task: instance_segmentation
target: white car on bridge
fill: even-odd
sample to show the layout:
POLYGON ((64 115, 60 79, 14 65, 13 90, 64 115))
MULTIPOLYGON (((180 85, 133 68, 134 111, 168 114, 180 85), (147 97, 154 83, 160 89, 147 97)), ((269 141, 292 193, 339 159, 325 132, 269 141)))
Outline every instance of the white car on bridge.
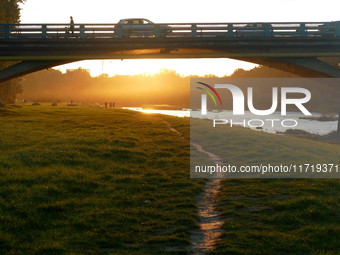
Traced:
MULTIPOLYGON (((123 27, 122 28, 122 37, 151 37, 155 36, 156 32, 155 26, 156 24, 151 21, 147 19, 141 18, 132 18, 130 19, 121 19, 115 26, 115 33, 119 33, 119 26, 123 27)), ((166 25, 159 25, 160 38, 161 37, 166 37, 166 35, 172 33, 172 30, 170 26, 166 25)))

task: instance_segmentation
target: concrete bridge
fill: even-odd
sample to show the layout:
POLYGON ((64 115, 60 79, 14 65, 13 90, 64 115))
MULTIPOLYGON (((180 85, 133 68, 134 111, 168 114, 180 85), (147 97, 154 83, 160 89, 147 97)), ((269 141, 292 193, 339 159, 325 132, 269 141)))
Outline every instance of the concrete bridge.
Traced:
POLYGON ((302 77, 340 77, 340 22, 306 22, 304 23, 203 23, 189 24, 185 23, 165 24, 156 24, 140 27, 127 27, 123 25, 109 24, 74 24, 74 28, 67 24, 0 24, 0 61, 22 61, 0 72, 0 83, 4 81, 36 71, 71 62, 90 59, 143 59, 172 58, 231 58, 251 62, 294 73, 302 77))

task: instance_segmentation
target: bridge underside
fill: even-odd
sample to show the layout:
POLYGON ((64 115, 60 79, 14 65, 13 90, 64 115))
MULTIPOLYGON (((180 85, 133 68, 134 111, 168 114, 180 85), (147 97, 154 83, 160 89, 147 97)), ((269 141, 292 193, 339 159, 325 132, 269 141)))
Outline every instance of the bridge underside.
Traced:
MULTIPOLYGON (((327 58, 307 57, 301 58, 288 57, 284 58, 235 58, 238 60, 249 62, 266 66, 294 74, 301 77, 318 78, 329 78, 331 77, 340 78, 340 71, 337 67, 340 62, 340 58, 327 58)), ((45 60, 40 61, 23 61, 0 71, 0 83, 15 78, 20 77, 27 74, 67 63, 73 62, 75 61, 45 60)), ((119 58, 124 59, 124 54, 119 58)), ((132 57, 125 57, 130 59, 132 57)))
POLYGON ((240 58, 239 60, 250 62, 266 66, 272 68, 291 73, 297 75, 301 77, 316 78, 340 78, 340 70, 338 64, 340 62, 340 58, 330 57, 324 57, 320 58, 316 57, 281 57, 279 58, 240 58))
POLYGON ((34 72, 50 68, 56 66, 68 63, 71 61, 55 61, 51 60, 53 61, 23 61, 9 67, 0 71, 0 83, 8 80, 23 76, 24 75, 34 72))
POLYGON ((22 41, 12 42, 7 45, 1 42, 0 53, 0 61, 23 61, 0 72, 0 82, 21 76, 33 72, 71 62, 89 59, 149 59, 198 58, 231 58, 259 64, 295 74, 304 77, 316 77, 320 78, 331 77, 340 78, 340 70, 338 64, 340 60, 340 42, 335 38, 317 38, 297 39, 288 38, 283 40, 271 39, 222 39, 224 40, 191 38, 173 39, 169 38, 165 39, 130 39, 94 41, 84 41, 76 39, 65 42, 56 41, 47 43, 43 40, 38 42, 22 41))

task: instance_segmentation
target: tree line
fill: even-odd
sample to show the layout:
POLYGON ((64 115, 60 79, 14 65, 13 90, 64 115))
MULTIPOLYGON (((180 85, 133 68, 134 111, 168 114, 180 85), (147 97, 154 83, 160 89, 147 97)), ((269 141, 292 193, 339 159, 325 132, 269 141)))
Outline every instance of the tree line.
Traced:
MULTIPOLYGON (((0 23, 5 23, 16 24, 20 22, 20 12, 19 3, 23 3, 27 0, 0 0, 0 23)), ((20 79, 14 79, 11 81, 0 83, 0 103, 1 105, 6 102, 15 100, 17 94, 22 92, 21 84, 20 79)), ((11 61, 0 61, 0 70, 4 69, 10 66, 15 64, 17 62, 11 61)))
MULTIPOLYGON (((142 74, 136 75, 118 75, 110 77, 106 73, 96 77, 91 77, 86 70, 80 68, 63 74, 58 70, 50 69, 37 72, 25 76, 25 81, 23 87, 24 91, 20 96, 21 99, 28 99, 29 101, 50 102, 55 102, 59 101, 69 102, 72 100, 76 102, 94 103, 115 102, 119 106, 140 107, 144 105, 171 105, 180 108, 190 108, 190 78, 219 78, 213 75, 197 76, 183 76, 177 73, 173 70, 163 69, 158 73, 151 75, 142 74)), ((306 87, 312 93, 312 98, 305 106, 311 111, 323 111, 338 112, 340 91, 337 86, 330 87, 320 86, 313 84, 306 87)), ((250 70, 237 69, 229 76, 224 76, 224 78, 299 78, 298 76, 261 65, 250 70)), ((272 102, 272 86, 258 84, 253 88, 254 100, 254 106, 257 109, 270 109, 272 102)), ((232 109, 232 100, 226 100, 226 103, 223 105, 224 109, 232 109)), ((241 88, 246 96, 247 90, 246 85, 241 88)), ((297 110, 293 108, 291 110, 297 110)))

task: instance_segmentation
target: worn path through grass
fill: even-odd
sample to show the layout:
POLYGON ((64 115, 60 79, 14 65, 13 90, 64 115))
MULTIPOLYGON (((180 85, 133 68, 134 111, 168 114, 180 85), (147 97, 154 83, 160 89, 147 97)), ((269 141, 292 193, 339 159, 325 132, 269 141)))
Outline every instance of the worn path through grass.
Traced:
MULTIPOLYGON (((198 216, 194 197, 202 190, 203 180, 194 180, 189 178, 189 144, 167 128, 166 124, 158 116, 118 109, 105 109, 94 107, 69 107, 62 105, 53 108, 49 105, 35 106, 23 105, 22 108, 5 108, 0 111, 1 124, 0 131, 0 254, 173 254, 186 253, 185 249, 190 243, 190 231, 198 227, 198 216)), ((182 121, 183 132, 188 134, 188 126, 186 120, 173 118, 177 123, 182 121)))
MULTIPOLYGON (((222 181, 222 189, 219 195, 219 209, 225 219, 221 239, 217 244, 213 254, 276 254, 339 254, 340 248, 340 189, 339 172, 334 179, 281 178, 273 179, 226 179, 222 181)), ((305 139, 254 131, 240 127, 229 128, 225 127, 212 129, 210 121, 194 120, 199 131, 195 136, 196 142, 200 144, 207 150, 221 157, 226 165, 247 166, 266 164, 276 165, 303 164, 332 164, 340 166, 340 146, 305 139)))

